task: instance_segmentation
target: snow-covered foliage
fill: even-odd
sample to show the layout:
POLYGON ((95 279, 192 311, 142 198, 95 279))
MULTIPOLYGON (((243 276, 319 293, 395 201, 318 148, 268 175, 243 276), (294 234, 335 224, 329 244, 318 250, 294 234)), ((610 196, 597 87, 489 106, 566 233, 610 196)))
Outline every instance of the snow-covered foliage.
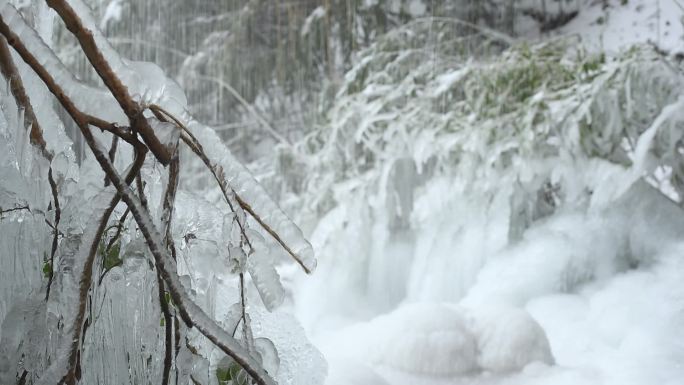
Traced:
MULTIPOLYGON (((473 323, 475 332, 465 332, 437 356, 444 357, 465 348, 468 337, 479 341, 480 355, 460 359, 459 364, 474 362, 489 371, 520 369, 532 361, 553 362, 544 347, 533 341, 545 341, 549 328, 555 331, 549 339, 552 353, 561 366, 573 367, 571 371, 536 365, 516 376, 495 376, 502 383, 622 383, 621 366, 609 360, 639 361, 640 353, 625 346, 593 362, 582 357, 580 348, 569 348, 553 338, 582 340, 586 349, 603 349, 634 337, 659 339, 681 334, 674 323, 682 302, 660 290, 667 285, 646 286, 661 295, 651 304, 642 305, 616 336, 587 320, 586 328, 571 332, 552 313, 554 296, 566 296, 587 305, 572 316, 606 325, 621 317, 615 308, 600 310, 592 304, 604 296, 626 305, 632 299, 609 288, 617 274, 635 286, 643 273, 669 282, 663 266, 680 266, 670 248, 678 248, 678 230, 681 216, 684 125, 681 70, 678 61, 650 45, 637 45, 614 56, 586 52, 577 38, 557 38, 536 45, 516 44, 504 50, 509 41, 486 29, 460 41, 440 32, 440 24, 454 21, 435 20, 429 23, 414 22, 387 34, 361 53, 327 115, 328 123, 292 149, 281 149, 272 182, 282 199, 310 232, 321 261, 317 277, 300 285, 297 305, 298 313, 332 360, 331 374, 357 360, 358 349, 376 352, 367 362, 390 383, 399 384, 428 380, 415 374, 431 372, 437 358, 423 354, 401 357, 400 341, 410 344, 420 327, 441 317, 431 310, 406 318, 402 312, 380 315, 407 302, 453 302, 477 311, 484 307, 527 308, 540 322, 524 326, 526 316, 489 315, 473 323), (665 329, 656 329, 647 314, 655 309, 668 320, 665 329), (377 331, 361 332, 354 323, 376 317, 377 331), (395 323, 397 332, 384 340, 379 330, 391 332, 395 323), (510 342, 495 341, 503 335, 512 335, 510 342), (599 372, 597 376, 582 374, 585 370, 599 372), (529 359, 518 355, 522 350, 530 354, 529 359), (508 324, 520 334, 505 331, 508 324)), ((662 361, 655 357, 632 372, 636 384, 649 384, 648 378, 675 379, 682 373, 670 358, 662 361)), ((663 344, 653 353, 659 357, 681 357, 680 344, 663 344)), ((460 330, 459 321, 442 316, 448 330, 460 330)), ((459 383, 456 365, 449 367, 451 381, 433 383, 459 383)), ((430 333, 415 339, 430 345, 430 333)), ((363 369, 358 375, 368 380, 374 376, 363 369)), ((477 375, 467 381, 490 383, 477 375)), ((680 293, 681 284, 668 289, 680 293)))

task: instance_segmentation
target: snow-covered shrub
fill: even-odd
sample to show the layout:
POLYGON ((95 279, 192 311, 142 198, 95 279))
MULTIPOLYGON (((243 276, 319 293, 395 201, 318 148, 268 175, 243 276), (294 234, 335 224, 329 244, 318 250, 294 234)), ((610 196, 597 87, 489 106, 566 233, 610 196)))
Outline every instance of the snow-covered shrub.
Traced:
MULTIPOLYGON (((682 177, 682 74, 677 62, 648 45, 637 46, 615 57, 586 53, 576 38, 555 39, 537 45, 517 44, 503 50, 511 41, 489 30, 476 30, 458 38, 442 32, 440 25, 455 21, 437 19, 432 22, 414 22, 388 33, 359 55, 357 64, 347 73, 344 84, 327 116, 328 123, 293 148, 281 148, 274 175, 285 176, 272 183, 281 200, 312 233, 312 243, 321 252, 324 269, 314 281, 328 282, 326 295, 339 299, 334 310, 305 290, 324 312, 364 315, 364 303, 376 311, 388 310, 404 299, 460 300, 472 286, 483 264, 498 251, 522 239, 527 228, 558 211, 577 210, 582 212, 602 210, 642 178, 679 203, 682 177)), ((593 274, 591 262, 574 272, 558 271, 568 280, 556 287, 569 289, 593 274)))

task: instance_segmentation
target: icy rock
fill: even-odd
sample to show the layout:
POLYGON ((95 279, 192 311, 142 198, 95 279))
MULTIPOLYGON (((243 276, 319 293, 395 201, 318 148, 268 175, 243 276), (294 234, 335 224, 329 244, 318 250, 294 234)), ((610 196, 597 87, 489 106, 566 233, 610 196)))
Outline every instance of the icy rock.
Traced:
POLYGON ((477 359, 478 366, 483 370, 495 372, 508 372, 521 370, 531 363, 538 362, 553 364, 554 360, 552 356, 548 339, 543 329, 528 313, 523 310, 511 308, 477 308, 469 312, 471 319, 471 328, 477 341, 478 354, 477 359))

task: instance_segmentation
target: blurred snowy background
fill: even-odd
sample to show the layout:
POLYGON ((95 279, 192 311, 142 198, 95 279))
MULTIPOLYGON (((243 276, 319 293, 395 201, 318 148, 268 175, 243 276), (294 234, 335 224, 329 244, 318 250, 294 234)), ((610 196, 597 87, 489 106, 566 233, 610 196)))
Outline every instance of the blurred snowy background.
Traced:
MULTIPOLYGON (((283 304, 257 328, 279 328, 278 317, 322 351, 327 367, 310 352, 317 367, 291 365, 283 383, 310 385, 327 371, 326 385, 483 384, 684 385, 684 55, 684 0, 89 0, 93 11, 108 39, 124 58, 156 63, 185 90, 191 113, 212 127, 237 158, 243 162, 311 240, 319 262, 315 274, 307 277, 284 257, 275 260, 287 294, 283 304)), ((49 31, 54 51, 83 81, 99 84, 72 36, 60 26, 49 31)), ((220 193, 197 163, 187 162, 180 183, 194 195, 187 199, 191 218, 194 198, 217 203, 220 193)), ((198 293, 217 314, 230 305, 228 289, 212 282, 213 267, 197 264, 198 293)), ((63 118, 79 163, 87 153, 74 128, 63 118)), ((9 292, 10 270, 0 264, 0 288, 9 292)), ((307 347, 290 351, 295 360, 307 347)), ((8 316, 6 306, 0 306, 0 320, 8 316)))

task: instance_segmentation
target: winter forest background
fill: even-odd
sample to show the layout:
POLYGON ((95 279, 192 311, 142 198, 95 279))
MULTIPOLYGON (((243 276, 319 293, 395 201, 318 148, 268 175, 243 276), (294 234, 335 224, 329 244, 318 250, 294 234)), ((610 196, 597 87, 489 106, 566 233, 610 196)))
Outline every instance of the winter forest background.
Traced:
POLYGON ((84 384, 477 385, 619 385, 684 384, 684 41, 684 0, 0 0, 0 171, 0 384, 84 384))

